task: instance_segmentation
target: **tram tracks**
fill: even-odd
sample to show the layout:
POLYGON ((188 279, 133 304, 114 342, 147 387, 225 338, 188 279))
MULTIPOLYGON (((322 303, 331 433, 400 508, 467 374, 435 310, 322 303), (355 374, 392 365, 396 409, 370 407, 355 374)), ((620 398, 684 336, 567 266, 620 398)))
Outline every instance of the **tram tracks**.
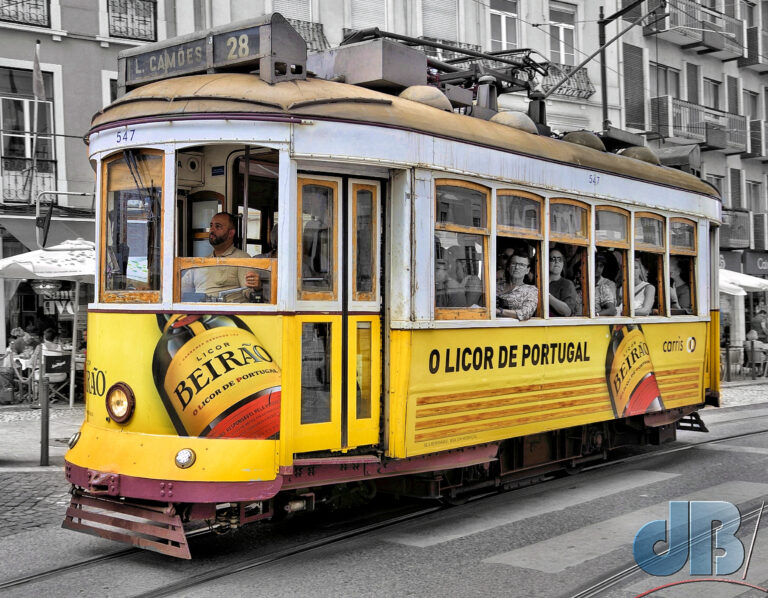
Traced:
MULTIPOLYGON (((435 505, 424 509, 395 515, 382 520, 361 525, 317 539, 287 547, 267 554, 263 554, 231 564, 220 566, 135 596, 134 598, 144 598, 170 596, 209 582, 328 546, 346 540, 423 517, 443 509, 445 505, 435 505)), ((0 591, 28 586, 138 554, 147 554, 143 549, 129 548, 21 577, 0 582, 0 591)), ((720 437, 645 453, 632 455, 584 467, 582 473, 625 464, 631 464, 709 445, 747 438, 768 433, 768 428, 720 437)), ((621 583, 641 570, 636 564, 609 576, 576 594, 572 598, 588 598, 595 596, 621 583)), ((471 498, 478 501, 497 493, 487 492, 471 498)), ((210 531, 206 529, 190 533, 190 537, 206 535, 210 531)), ((756 510, 743 515, 744 522, 756 516, 756 510)), ((733 423, 729 421, 717 424, 733 423)))

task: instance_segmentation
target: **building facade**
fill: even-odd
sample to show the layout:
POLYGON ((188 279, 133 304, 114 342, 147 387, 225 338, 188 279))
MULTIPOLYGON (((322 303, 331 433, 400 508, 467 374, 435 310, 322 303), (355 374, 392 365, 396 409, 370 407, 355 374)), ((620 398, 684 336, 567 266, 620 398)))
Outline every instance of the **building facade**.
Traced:
MULTIPOLYGON (((124 48, 275 12, 283 13, 307 41, 310 52, 338 45, 350 31, 374 27, 399 34, 446 42, 486 52, 530 48, 552 63, 548 75, 540 83, 545 93, 564 77, 568 80, 546 99, 548 123, 556 133, 577 130, 608 131, 608 125, 636 135, 635 139, 655 149, 664 164, 694 172, 712 183, 722 192, 724 212, 721 240, 722 266, 761 276, 768 272, 768 178, 768 84, 762 75, 768 71, 768 2, 739 0, 647 0, 608 0, 600 3, 580 0, 75 0, 0 0, 0 94, 2 98, 2 198, 3 224, 28 212, 30 191, 54 188, 60 191, 92 192, 94 179, 81 144, 92 114, 114 95, 117 53, 124 48), (38 102, 37 168, 30 183, 29 168, 33 143, 31 77, 34 40, 41 39, 40 57, 46 97, 38 102), (608 18, 604 31, 608 40, 622 34, 605 49, 605 76, 602 82, 599 58, 575 68, 598 48, 599 19, 608 18)), ((731 343, 741 345, 753 313, 765 304, 763 295, 751 294, 745 299, 723 295, 721 307, 730 325, 731 343)), ((91 210, 90 197, 60 196, 58 200, 61 231, 91 210)), ((499 97, 500 110, 527 110, 529 100, 522 94, 506 94, 499 97)), ((30 235, 18 230, 15 238, 29 248, 30 235)), ((3 235, 12 246, 13 225, 3 235)), ((448 58, 443 50, 431 50, 439 59, 448 58)))

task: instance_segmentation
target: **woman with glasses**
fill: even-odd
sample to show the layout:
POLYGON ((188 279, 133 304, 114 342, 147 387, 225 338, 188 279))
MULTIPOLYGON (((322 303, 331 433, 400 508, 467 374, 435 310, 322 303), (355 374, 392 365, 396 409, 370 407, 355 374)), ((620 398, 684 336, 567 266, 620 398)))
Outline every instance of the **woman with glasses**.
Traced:
POLYGON ((578 309, 579 299, 574 283, 562 276, 564 265, 564 255, 562 251, 557 248, 550 249, 549 262, 549 313, 550 317, 563 317, 580 315, 580 310, 578 309))
POLYGON ((538 290, 536 286, 525 284, 524 280, 530 269, 530 258, 526 253, 516 252, 510 259, 505 273, 504 282, 497 290, 497 305, 496 316, 514 318, 522 321, 529 319, 536 311, 538 303, 538 290))

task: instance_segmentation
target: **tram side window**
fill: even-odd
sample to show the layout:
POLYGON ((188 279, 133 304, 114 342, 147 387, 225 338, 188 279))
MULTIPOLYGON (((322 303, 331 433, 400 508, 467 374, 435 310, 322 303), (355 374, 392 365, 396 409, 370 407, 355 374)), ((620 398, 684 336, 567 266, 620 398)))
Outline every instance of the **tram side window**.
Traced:
POLYGON ((665 250, 664 235, 664 222, 662 217, 646 214, 635 214, 635 251, 633 269, 633 301, 634 315, 638 316, 657 315, 664 315, 664 292, 663 255, 665 250))
POLYGON ((488 317, 487 299, 488 239, 489 235, 488 216, 489 192, 485 187, 462 181, 437 180, 436 185, 436 217, 434 243, 435 267, 435 299, 436 317, 447 319, 488 317))
POLYGON ((105 218, 102 227, 102 235, 105 244, 102 298, 106 301, 125 301, 129 291, 131 300, 142 302, 154 302, 159 300, 161 276, 161 214, 164 162, 163 153, 147 150, 126 150, 105 163, 104 169, 105 189, 105 218))
POLYGON ((549 287, 550 317, 574 316, 589 314, 587 264, 587 251, 589 244, 589 209, 587 205, 573 200, 557 199, 550 202, 550 249, 549 270, 550 278, 549 287))
POLYGON ((496 272, 496 316, 503 318, 515 318, 519 320, 526 320, 535 316, 541 316, 540 299, 541 264, 540 251, 543 238, 541 214, 543 201, 541 197, 519 190, 499 190, 496 197, 497 231, 496 245, 497 249, 496 272))
POLYGON ((670 223, 670 259, 669 263, 671 315, 686 315, 695 313, 696 303, 695 267, 696 263, 696 227, 694 222, 681 219, 673 219, 670 223))
POLYGON ((629 229, 629 213, 617 208, 607 207, 596 207, 595 243, 597 247, 595 267, 595 312, 597 316, 620 315, 628 315, 627 257, 630 245, 628 233, 629 229))

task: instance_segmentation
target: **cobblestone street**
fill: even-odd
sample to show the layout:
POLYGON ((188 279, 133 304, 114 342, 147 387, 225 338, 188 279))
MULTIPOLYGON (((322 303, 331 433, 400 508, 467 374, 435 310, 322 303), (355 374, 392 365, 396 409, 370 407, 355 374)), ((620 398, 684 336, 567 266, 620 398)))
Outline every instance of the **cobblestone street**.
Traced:
MULTIPOLYGON (((40 411, 22 407, 11 407, 0 410, 0 508, 4 514, 0 524, 0 537, 7 537, 34 528, 60 525, 69 500, 69 487, 63 473, 63 455, 66 449, 66 441, 78 428, 83 418, 83 405, 79 404, 72 410, 63 406, 57 406, 50 411, 51 433, 51 466, 39 467, 40 411)), ((768 402, 768 380, 732 382, 722 390, 722 407, 739 407, 768 402)))

